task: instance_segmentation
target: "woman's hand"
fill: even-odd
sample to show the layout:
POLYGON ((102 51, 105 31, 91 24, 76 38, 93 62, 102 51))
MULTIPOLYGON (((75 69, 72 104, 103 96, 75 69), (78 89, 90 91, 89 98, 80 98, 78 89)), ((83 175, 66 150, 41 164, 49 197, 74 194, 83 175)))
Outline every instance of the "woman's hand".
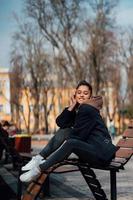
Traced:
POLYGON ((70 104, 68 108, 69 111, 72 111, 76 105, 77 103, 76 98, 75 100, 75 95, 72 95, 70 99, 70 104))

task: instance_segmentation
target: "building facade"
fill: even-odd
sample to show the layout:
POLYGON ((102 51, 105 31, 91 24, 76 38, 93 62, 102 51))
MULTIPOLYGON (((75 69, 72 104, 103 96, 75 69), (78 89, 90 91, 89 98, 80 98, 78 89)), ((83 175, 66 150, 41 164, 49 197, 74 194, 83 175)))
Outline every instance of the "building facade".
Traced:
MULTIPOLYGON (((12 97, 11 86, 11 81, 12 79, 10 78, 11 74, 8 69, 0 68, 0 121, 6 120, 13 123, 20 129, 26 131, 27 127, 29 126, 30 133, 31 132, 33 132, 34 128, 35 121, 33 109, 34 109, 34 100, 31 95, 29 91, 24 89, 20 91, 20 97, 19 102, 14 101, 12 97)), ((45 104, 45 98, 47 99, 46 101, 48 113, 47 120, 47 121, 50 133, 51 132, 55 131, 58 127, 56 126, 55 119, 62 109, 63 108, 68 105, 69 99, 68 99, 70 95, 72 89, 62 88, 53 88, 55 89, 50 89, 47 93, 47 94, 42 92, 39 105, 39 125, 38 129, 42 129, 43 127, 45 130, 46 118, 44 111, 44 107, 41 105, 45 104)))
POLYGON ((8 70, 9 69, 0 68, 0 121, 2 120, 6 120, 10 121, 11 119, 11 111, 10 96, 10 74, 8 70))

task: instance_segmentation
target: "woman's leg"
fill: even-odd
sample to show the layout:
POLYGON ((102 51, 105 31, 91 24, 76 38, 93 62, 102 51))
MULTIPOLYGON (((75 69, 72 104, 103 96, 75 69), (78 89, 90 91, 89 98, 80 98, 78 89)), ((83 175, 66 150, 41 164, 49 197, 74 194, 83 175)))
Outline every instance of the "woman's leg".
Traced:
POLYGON ((70 128, 67 128, 63 129, 59 129, 56 133, 50 140, 47 145, 43 148, 39 154, 43 157, 46 158, 57 149, 61 146, 64 141, 68 139, 72 131, 72 129, 70 128))
POLYGON ((50 167, 57 163, 62 161, 68 157, 71 153, 75 153, 83 161, 88 162, 92 164, 102 164, 99 160, 92 145, 88 144, 85 142, 75 139, 68 139, 68 140, 64 142, 62 146, 56 150, 53 154, 49 156, 47 160, 42 164, 39 165, 39 166, 42 172, 43 171, 47 170, 50 167))
POLYGON ((82 141, 75 139, 69 139, 65 141, 64 142, 55 152, 54 152, 48 157, 46 161, 41 164, 40 163, 38 168, 38 165, 36 168, 35 166, 29 171, 25 173, 20 176, 20 180, 23 182, 29 182, 35 179, 39 176, 41 172, 45 172, 48 169, 55 164, 60 162, 67 158, 72 152, 76 153, 80 158, 81 160, 83 155, 83 159, 84 161, 84 157, 89 163, 98 163, 98 159, 94 152, 93 146, 82 141))
POLYGON ((71 134, 72 130, 71 128, 66 128, 64 129, 59 129, 56 133, 51 139, 48 143, 42 150, 39 154, 33 157, 26 165, 21 168, 22 172, 23 171, 31 170, 33 167, 37 166, 36 167, 40 165, 40 164, 44 162, 44 158, 45 159, 52 153, 61 146, 64 141, 69 138, 70 134, 71 134))

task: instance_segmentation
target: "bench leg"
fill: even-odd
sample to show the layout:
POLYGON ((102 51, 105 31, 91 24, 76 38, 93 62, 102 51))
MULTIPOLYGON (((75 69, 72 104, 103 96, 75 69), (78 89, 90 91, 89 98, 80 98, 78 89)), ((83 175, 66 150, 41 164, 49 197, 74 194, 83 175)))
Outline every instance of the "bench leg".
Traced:
POLYGON ((103 189, 102 188, 102 187, 94 172, 91 168, 79 166, 79 169, 87 183, 94 196, 96 200, 108 200, 106 195, 103 189))
POLYGON ((110 178, 111 192, 111 200, 117 200, 117 193, 116 180, 116 171, 112 170, 110 172, 110 178))

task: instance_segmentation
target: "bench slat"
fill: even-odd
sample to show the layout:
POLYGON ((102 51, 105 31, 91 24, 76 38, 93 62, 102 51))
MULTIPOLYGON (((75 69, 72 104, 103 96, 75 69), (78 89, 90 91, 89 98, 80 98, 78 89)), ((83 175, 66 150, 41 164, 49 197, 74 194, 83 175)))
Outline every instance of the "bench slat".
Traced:
POLYGON ((43 174, 43 172, 37 180, 38 183, 37 184, 32 182, 30 183, 25 194, 22 196, 22 200, 34 200, 39 192, 40 192, 42 186, 48 175, 49 174, 43 174), (38 185, 39 182, 40 185, 38 185))
POLYGON ((78 171, 79 170, 77 166, 61 166, 57 168, 52 172, 57 173, 64 173, 74 171, 78 171))
POLYGON ((125 130, 123 134, 123 137, 126 137, 133 138, 133 129, 131 128, 126 130, 125 130))
POLYGON ((120 139, 118 143, 117 142, 117 146, 121 147, 132 148, 133 148, 133 139, 128 139, 130 138, 126 139, 120 139))
POLYGON ((123 164, 127 162, 127 159, 123 158, 119 158, 119 156, 117 159, 117 157, 113 159, 112 158, 112 162, 116 162, 121 163, 123 164))
POLYGON ((125 158, 127 159, 131 157, 133 153, 133 149, 120 148, 116 153, 116 157, 125 158))
MULTIPOLYGON (((33 200, 33 199, 32 195, 27 193, 28 194, 24 194, 24 200, 33 200)), ((23 200, 23 196, 22 195, 22 200, 23 200)))

